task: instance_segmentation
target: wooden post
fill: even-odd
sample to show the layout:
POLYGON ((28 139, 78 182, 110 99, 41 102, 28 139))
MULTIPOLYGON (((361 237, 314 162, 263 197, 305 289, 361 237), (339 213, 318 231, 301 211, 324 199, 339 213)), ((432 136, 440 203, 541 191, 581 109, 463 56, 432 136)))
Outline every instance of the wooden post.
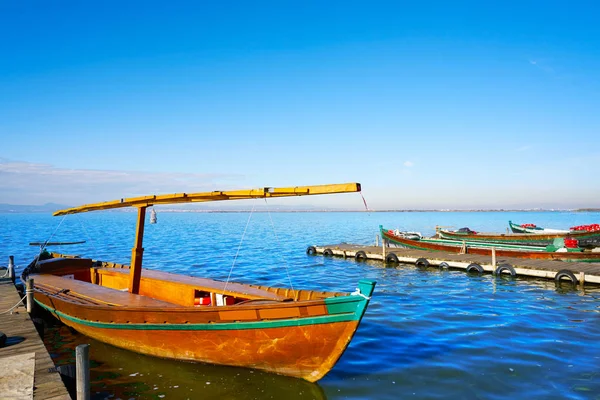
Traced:
POLYGON ((383 261, 385 261, 386 257, 386 256, 385 241, 386 243, 385 238, 384 240, 382 236, 382 247, 383 261))
POLYGON ((147 206, 140 206, 138 209, 137 228, 136 233, 135 244, 132 250, 131 269, 129 279, 129 292, 135 294, 139 294, 143 254, 144 249, 142 248, 143 241, 145 218, 146 210, 147 206))
POLYGON ((579 282, 582 288, 584 287, 585 281, 585 272, 581 271, 579 275, 579 282))
POLYGON ((378 247, 379 245, 379 234, 377 234, 376 237, 376 241, 375 246, 378 247))
POLYGON ((34 302, 34 279, 29 279, 27 280, 26 285, 26 294, 27 308, 27 312, 31 314, 33 310, 34 302))
POLYGON ((495 271, 496 265, 496 248, 494 247, 492 247, 492 264, 495 271))
POLYGON ((89 358, 89 344, 81 344, 76 347, 76 400, 90 400, 90 381, 89 358))
POLYGON ((8 270, 9 277, 13 283, 14 285, 16 279, 15 274, 14 260, 14 256, 11 255, 10 257, 9 255, 8 270))

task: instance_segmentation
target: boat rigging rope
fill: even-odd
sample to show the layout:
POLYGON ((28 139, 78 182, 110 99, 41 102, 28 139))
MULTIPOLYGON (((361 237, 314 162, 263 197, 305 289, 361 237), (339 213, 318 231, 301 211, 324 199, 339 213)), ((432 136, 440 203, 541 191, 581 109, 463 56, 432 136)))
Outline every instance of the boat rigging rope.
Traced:
POLYGON ((79 216, 79 214, 75 214, 87 238, 91 244, 94 250, 94 254, 98 254, 98 252, 95 246, 94 242, 92 238, 89 234, 83 223, 82 219, 79 216))
POLYGON ((267 209, 269 217, 275 238, 278 246, 280 250, 279 253, 284 264, 286 271, 289 283, 292 290, 293 296, 294 299, 295 297, 295 290, 293 286, 291 278, 289 273, 289 269, 285 257, 283 257, 281 243, 278 237, 272 218, 270 211, 268 207, 267 199, 265 198, 265 202, 267 206, 267 209))
POLYGON ((363 195, 362 196, 362 192, 359 192, 360 195, 362 199, 365 206, 366 211, 368 212, 370 211, 367 205, 367 203, 363 195))
POLYGON ((222 294, 224 294, 230 280, 231 275, 237 259, 247 230, 256 205, 256 201, 254 201, 253 206, 248 219, 246 225, 239 243, 238 248, 228 275, 225 286, 224 286, 222 294))
POLYGON ((66 215, 64 215, 54 232, 52 234, 44 243, 40 248, 39 254, 41 254, 45 249, 47 245, 47 243, 49 243, 60 227, 65 219, 66 215))

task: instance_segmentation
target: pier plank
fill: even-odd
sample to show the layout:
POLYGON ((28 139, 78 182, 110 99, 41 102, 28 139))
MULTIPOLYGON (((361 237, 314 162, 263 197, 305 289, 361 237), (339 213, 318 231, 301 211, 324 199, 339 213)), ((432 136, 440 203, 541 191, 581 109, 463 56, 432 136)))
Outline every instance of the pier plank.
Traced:
MULTIPOLYGON (((7 335, 7 346, 0 348, 0 359, 12 356, 22 356, 29 353, 35 353, 35 363, 33 385, 33 400, 64 399, 71 399, 58 372, 49 372, 54 365, 25 307, 21 305, 11 313, 0 314, 0 331, 7 335)), ((0 312, 6 311, 16 304, 20 299, 18 292, 10 279, 0 279, 0 312)))

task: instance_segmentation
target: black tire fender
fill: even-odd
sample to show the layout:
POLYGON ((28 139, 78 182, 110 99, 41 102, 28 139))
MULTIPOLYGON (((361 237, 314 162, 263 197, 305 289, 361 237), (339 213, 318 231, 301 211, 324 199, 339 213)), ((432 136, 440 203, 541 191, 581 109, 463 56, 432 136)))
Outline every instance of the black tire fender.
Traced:
POLYGON ((562 278, 567 278, 574 284, 572 285, 576 285, 580 282, 578 280, 573 273, 573 272, 567 269, 563 269, 558 272, 555 276, 555 280, 557 283, 561 281, 562 278))
POLYGON ((515 277, 516 275, 515 269, 509 264, 500 264, 496 269, 494 273, 496 275, 500 275, 505 271, 506 271, 511 275, 509 276, 515 277))
POLYGON ((362 261, 367 260, 367 256, 365 252, 361 250, 361 251, 356 252, 354 257, 356 261, 362 261))
POLYGON ((415 264, 417 267, 421 267, 425 268, 429 266, 430 264, 428 260, 424 258, 420 258, 416 260, 415 264))
POLYGON ((306 251, 306 254, 311 255, 316 255, 316 248, 313 246, 309 246, 306 251))
POLYGON ((449 268, 449 264, 446 262, 442 262, 437 266, 442 269, 447 269, 449 268))
POLYGON ((328 248, 323 251, 323 256, 326 257, 332 257, 333 255, 333 251, 330 249, 328 248))
POLYGON ((394 253, 390 253, 386 255, 385 262, 388 263, 395 263, 395 264, 399 263, 399 261, 397 255, 394 253))
POLYGON ((480 265, 475 263, 472 263, 467 266, 466 271, 468 273, 476 272, 479 274, 483 274, 484 270, 480 265))

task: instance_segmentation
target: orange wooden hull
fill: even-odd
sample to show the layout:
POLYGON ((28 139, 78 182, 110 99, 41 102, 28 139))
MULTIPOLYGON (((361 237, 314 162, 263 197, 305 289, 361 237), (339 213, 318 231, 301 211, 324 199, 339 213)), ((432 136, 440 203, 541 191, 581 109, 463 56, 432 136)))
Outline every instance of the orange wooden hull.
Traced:
POLYGON ((126 271, 91 267, 91 260, 56 258, 41 262, 42 269, 52 273, 31 274, 36 288, 35 301, 67 325, 96 340, 139 353, 165 358, 258 369, 304 379, 311 382, 319 380, 333 367, 349 344, 367 307, 375 282, 360 280, 357 295, 332 292, 294 291, 294 298, 277 294, 281 290, 276 288, 264 289, 251 285, 229 284, 227 292, 235 299, 232 287, 238 290, 237 295, 243 299, 254 296, 264 296, 236 304, 215 306, 186 306, 197 292, 224 290, 221 282, 154 271, 143 271, 140 291, 144 293, 156 292, 157 296, 137 295, 114 288, 92 283, 86 280, 97 280, 109 285, 117 285, 126 271), (164 297, 169 292, 173 295, 170 303, 164 297))
POLYGON ((314 382, 322 378, 335 364, 350 341, 358 325, 357 321, 293 327, 227 331, 208 331, 116 330, 91 327, 63 319, 64 323, 83 334, 99 341, 132 351, 158 357, 258 369, 303 379, 314 382))

